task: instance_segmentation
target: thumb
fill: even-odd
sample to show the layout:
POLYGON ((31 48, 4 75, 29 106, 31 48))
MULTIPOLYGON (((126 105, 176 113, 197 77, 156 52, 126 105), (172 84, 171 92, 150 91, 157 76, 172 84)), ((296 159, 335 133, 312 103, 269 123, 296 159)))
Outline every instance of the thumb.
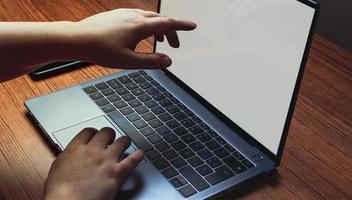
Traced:
POLYGON ((160 53, 144 53, 132 51, 128 51, 128 53, 129 67, 134 68, 141 68, 156 69, 169 67, 172 63, 172 61, 167 55, 160 53))

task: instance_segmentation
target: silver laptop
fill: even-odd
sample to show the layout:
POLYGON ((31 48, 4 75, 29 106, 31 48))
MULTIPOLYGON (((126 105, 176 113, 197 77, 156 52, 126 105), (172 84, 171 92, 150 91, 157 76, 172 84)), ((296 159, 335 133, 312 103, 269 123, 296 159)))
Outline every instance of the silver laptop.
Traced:
POLYGON ((318 4, 307 0, 206 0, 161 0, 159 4, 159 12, 164 15, 196 21, 199 26, 194 32, 180 32, 181 48, 173 49, 166 44, 155 44, 155 51, 166 53, 173 58, 173 65, 167 70, 137 70, 120 72, 26 101, 25 105, 46 136, 57 149, 63 150, 73 137, 84 127, 112 127, 119 135, 127 135, 134 141, 128 152, 140 147, 145 153, 145 159, 131 175, 121 189, 119 199, 205 199, 224 194, 250 179, 274 172, 279 165, 304 69, 312 34, 312 26, 316 21, 318 4))

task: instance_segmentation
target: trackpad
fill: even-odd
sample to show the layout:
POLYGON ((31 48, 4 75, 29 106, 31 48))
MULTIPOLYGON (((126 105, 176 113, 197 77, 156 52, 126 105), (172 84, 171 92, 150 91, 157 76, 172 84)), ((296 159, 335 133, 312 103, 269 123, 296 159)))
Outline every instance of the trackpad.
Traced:
MULTIPOLYGON (((69 127, 55 132, 53 134, 62 149, 65 149, 66 147, 69 143, 74 137, 76 135, 83 129, 87 127, 90 127, 95 128, 99 130, 104 127, 109 127, 114 129, 116 133, 116 139, 122 136, 122 134, 104 117, 106 116, 101 116, 96 118, 95 118, 69 127)), ((135 150, 133 146, 130 146, 126 151, 125 153, 128 154, 132 153, 135 150)))

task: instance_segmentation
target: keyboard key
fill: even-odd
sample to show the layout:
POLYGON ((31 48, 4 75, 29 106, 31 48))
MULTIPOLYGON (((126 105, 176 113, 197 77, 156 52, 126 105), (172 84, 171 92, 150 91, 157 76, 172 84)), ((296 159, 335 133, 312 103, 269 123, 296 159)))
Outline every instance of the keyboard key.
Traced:
POLYGON ((180 126, 180 122, 179 124, 176 120, 172 119, 173 120, 169 120, 169 121, 165 123, 169 128, 173 129, 179 126, 180 126))
POLYGON ((126 101, 130 101, 136 98, 133 94, 129 93, 122 96, 122 98, 126 101))
POLYGON ((156 115, 158 115, 164 113, 165 111, 162 107, 158 106, 150 110, 156 115))
POLYGON ((180 102, 180 101, 174 97, 172 97, 168 99, 175 104, 181 103, 180 102))
POLYGON ((183 158, 179 157, 176 158, 171 161, 170 161, 173 166, 177 168, 179 168, 186 165, 187 163, 183 158))
POLYGON ((160 100, 159 103, 161 106, 165 108, 169 106, 173 105, 173 103, 167 99, 162 99, 164 100, 160 100))
POLYGON ((205 122, 201 122, 200 124, 199 122, 199 125, 202 129, 207 130, 211 129, 210 128, 205 122))
POLYGON ((213 172, 213 171, 208 165, 204 164, 205 165, 202 165, 196 168, 196 171, 202 175, 203 176, 209 175, 208 174, 213 172))
MULTIPOLYGON (((173 96, 170 92, 166 91, 162 93, 168 98, 172 98, 173 96)), ((175 104, 177 104, 176 102, 175 104)))
POLYGON ((167 90, 162 86, 160 85, 156 87, 159 91, 164 92, 167 90))
POLYGON ((211 129, 209 130, 207 130, 207 132, 210 136, 215 138, 216 137, 219 135, 213 130, 211 129))
POLYGON ((134 78, 138 76, 139 76, 141 75, 137 72, 134 72, 127 75, 131 78, 134 78))
POLYGON ((204 149, 196 153, 203 159, 207 159, 215 155, 212 153, 207 149, 204 149))
POLYGON ((227 143, 224 139, 219 136, 214 139, 220 144, 223 145, 227 143))
POLYGON ((173 114, 179 112, 180 110, 177 106, 173 105, 166 108, 166 110, 171 114, 173 114))
POLYGON ((241 173, 242 172, 247 170, 245 166, 240 163, 235 157, 231 156, 224 158, 223 160, 225 164, 229 167, 237 174, 241 173))
POLYGON ((235 175, 229 168, 225 166, 220 166, 222 167, 216 168, 214 173, 206 177, 206 180, 212 185, 214 185, 231 177, 235 176, 235 175))
POLYGON ((182 110, 188 109, 187 108, 184 104, 180 103, 176 105, 178 106, 177 107, 182 110))
POLYGON ((244 157, 240 152, 236 151, 234 151, 233 154, 234 155, 236 159, 241 160, 245 159, 244 158, 244 157))
POLYGON ((116 125, 118 125, 125 134, 129 136, 136 145, 137 147, 146 152, 147 151, 152 149, 153 148, 149 142, 132 126, 129 122, 121 113, 117 111, 114 111, 108 114, 108 116, 114 121, 116 125))
POLYGON ((160 158, 160 159, 154 161, 153 164, 157 169, 161 170, 165 168, 170 166, 170 163, 166 160, 164 158, 160 158))
POLYGON ((149 121, 156 118, 156 117, 153 113, 149 112, 146 113, 140 116, 146 121, 149 121))
POLYGON ((149 81, 152 81, 153 79, 151 76, 147 75, 143 77, 145 78, 145 79, 149 81))
POLYGON ((140 106, 136 108, 135 107, 135 111, 139 114, 143 114, 149 111, 148 108, 147 108, 144 106, 140 106))
POLYGON ((168 113, 164 113, 158 116, 161 120, 161 121, 166 122, 172 119, 173 119, 171 115, 168 113))
POLYGON ((195 115, 191 117, 192 120, 197 123, 201 123, 202 121, 200 118, 195 115))
POLYGON ((106 98, 101 98, 95 101, 99 106, 103 106, 110 103, 109 102, 106 98))
POLYGON ((144 89, 147 89, 152 87, 152 85, 148 82, 143 82, 139 84, 140 87, 144 89))
POLYGON ((181 137, 181 138, 184 142, 188 144, 196 141, 196 138, 190 134, 188 134, 181 137))
POLYGON ((164 152, 163 153, 164 157, 168 160, 171 160, 179 156, 178 155, 175 150, 169 149, 171 150, 168 150, 164 152))
POLYGON ((158 93, 160 92, 156 89, 157 88, 151 87, 145 90, 149 95, 153 95, 157 93, 158 93))
POLYGON ((176 113, 173 115, 175 119, 177 119, 179 121, 186 119, 187 117, 183 112, 179 112, 177 113, 176 113))
POLYGON ((227 143, 227 144, 224 145, 224 146, 227 150, 231 152, 235 151, 235 150, 231 145, 227 143))
POLYGON ((203 132, 203 131, 200 127, 196 125, 197 126, 193 126, 187 129, 192 133, 192 134, 197 135, 203 132))
POLYGON ((114 106, 110 104, 103 106, 102 109, 105 113, 108 113, 113 111, 116 110, 114 106))
POLYGON ((164 124, 158 119, 153 119, 155 120, 152 120, 148 122, 150 126, 153 126, 151 127, 156 128, 164 124))
POLYGON ((195 125, 195 123, 189 118, 180 122, 184 127, 188 128, 195 125))
POLYGON ((203 141, 203 143, 208 141, 212 139, 207 133, 203 133, 197 136, 197 137, 202 143, 203 141))
POLYGON ((170 145, 169 145, 164 141, 162 141, 154 146, 160 151, 161 152, 162 152, 171 148, 170 145))
POLYGON ((158 105, 154 100, 150 100, 150 101, 145 102, 145 104, 148 108, 152 108, 158 106, 158 105))
POLYGON ((193 151, 191 149, 187 148, 184 149, 180 151, 179 150, 179 154, 184 158, 187 159, 195 155, 193 151))
POLYGON ((127 76, 122 76, 117 78, 122 84, 126 84, 130 82, 132 82, 132 80, 127 76))
POLYGON ((179 189, 180 193, 185 197, 188 197, 196 193, 197 192, 192 186, 188 184, 189 185, 186 185, 179 189))
POLYGON ((108 101, 115 102, 121 99, 119 95, 115 93, 111 95, 110 94, 107 98, 110 100, 108 101))
POLYGON ((121 109, 120 108, 120 112, 124 115, 128 115, 134 112, 132 108, 128 106, 125 107, 121 109))
POLYGON ((141 74, 143 76, 147 75, 147 73, 143 70, 140 70, 138 71, 140 75, 141 74))
POLYGON ((222 163, 218 158, 214 157, 211 158, 207 160, 206 161, 206 162, 210 167, 215 168, 221 165, 222 165, 222 163))
POLYGON ((109 88, 105 88, 107 89, 103 89, 101 92, 106 96, 108 96, 115 93, 113 89, 109 88))
POLYGON ((145 78, 141 76, 136 76, 138 77, 134 77, 133 80, 137 83, 141 83, 146 81, 146 79, 145 78))
POLYGON ((165 169, 161 172, 167 179, 169 179, 173 177, 178 175, 179 174, 177 170, 173 167, 171 167, 173 166, 169 167, 165 169))
POLYGON ((203 146, 200 142, 196 141, 197 142, 194 142, 190 144, 189 143, 190 148, 194 151, 198 151, 205 148, 204 145, 203 146))
POLYGON ((113 103, 116 108, 120 109, 128 105, 122 100, 120 100, 118 101, 114 103, 113 103))
POLYGON ((189 116, 193 116, 194 114, 191 110, 187 109, 185 109, 184 112, 189 116))
POLYGON ((104 96, 99 92, 95 92, 89 95, 91 99, 96 100, 101 98, 104 96))
POLYGON ((148 126, 149 127, 146 127, 140 130, 141 133, 145 136, 149 136, 155 133, 155 132, 152 128, 148 126))
POLYGON ((150 96, 146 94, 143 94, 137 97, 140 101, 145 102, 151 100, 151 97, 150 96))
POLYGON ((154 149, 145 153, 146 157, 151 161, 155 160, 156 159, 160 158, 161 154, 156 150, 154 149))
POLYGON ((154 86, 159 86, 160 85, 157 81, 153 80, 149 82, 154 86))
POLYGON ((214 140, 212 140, 210 141, 206 143, 205 142, 205 146, 207 146, 210 150, 214 150, 219 147, 221 146, 214 140))
POLYGON ((135 114, 137 113, 133 113, 129 115, 128 114, 127 119, 131 122, 132 122, 136 121, 140 119, 139 115, 135 114))
POLYGON ((98 91, 94 86, 90 86, 82 89, 88 94, 90 94, 98 91))
POLYGON ((162 139, 158 134, 154 134, 146 138, 153 144, 157 143, 161 141, 162 141, 162 139))
POLYGON ((142 105, 142 103, 137 99, 135 99, 128 102, 128 104, 133 108, 135 108, 142 105))
POLYGON ((180 126, 181 127, 178 127, 174 129, 173 130, 173 131, 176 135, 181 136, 187 133, 187 131, 184 127, 180 126))
POLYGON ((159 101, 166 98, 162 93, 157 93, 152 96, 154 100, 159 101))
POLYGON ((145 120, 139 120, 133 123, 133 124, 136 128, 140 129, 146 127, 147 126, 146 122, 143 121, 145 120))
POLYGON ((174 178, 171 179, 170 182, 175 188, 178 188, 186 184, 187 182, 186 178, 185 180, 184 177, 180 175, 181 176, 178 176, 174 178))
POLYGON ((119 88, 115 90, 119 95, 124 95, 129 93, 129 92, 126 88, 122 87, 123 88, 119 88))
POLYGON ((186 161, 193 167, 196 167, 204 163, 198 156, 195 156, 191 158, 186 161))
POLYGON ((168 134, 163 137, 168 143, 170 143, 174 142, 178 140, 178 138, 175 134, 171 133, 172 134, 168 134))
POLYGON ((136 90, 135 88, 132 92, 135 96, 139 96, 140 95, 145 94, 145 93, 142 89, 138 88, 136 90))
POLYGON ((224 148, 219 148, 215 150, 214 153, 218 158, 222 158, 227 156, 230 155, 224 148))
POLYGON ((245 159, 241 162, 248 168, 252 168, 254 166, 249 160, 245 159))
POLYGON ((161 135, 165 135, 171 132, 169 128, 163 125, 157 128, 156 129, 157 132, 161 135))
POLYGON ((95 85, 99 90, 102 90, 108 88, 110 87, 104 82, 100 83, 99 83, 95 85))
POLYGON ((116 90, 117 89, 123 87, 123 86, 118 80, 114 79, 107 81, 108 85, 110 85, 110 87, 116 90))
POLYGON ((199 191, 201 191, 209 187, 209 184, 196 172, 193 168, 189 166, 185 166, 179 170, 182 175, 199 191))
POLYGON ((177 151, 181 150, 182 149, 186 148, 186 145, 180 140, 177 141, 173 143, 171 143, 171 146, 177 151))

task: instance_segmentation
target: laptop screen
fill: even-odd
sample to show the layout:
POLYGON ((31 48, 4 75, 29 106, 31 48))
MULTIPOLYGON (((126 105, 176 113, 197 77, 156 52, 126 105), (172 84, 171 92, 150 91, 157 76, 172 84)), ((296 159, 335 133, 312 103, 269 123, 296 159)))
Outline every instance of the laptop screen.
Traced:
POLYGON ((303 56, 315 9, 295 0, 161 0, 160 13, 172 17, 193 20, 198 26, 194 32, 179 32, 181 47, 177 49, 170 48, 166 42, 157 44, 156 51, 166 53, 173 59, 173 64, 168 70, 186 84, 273 153, 277 154, 293 92, 303 56))

